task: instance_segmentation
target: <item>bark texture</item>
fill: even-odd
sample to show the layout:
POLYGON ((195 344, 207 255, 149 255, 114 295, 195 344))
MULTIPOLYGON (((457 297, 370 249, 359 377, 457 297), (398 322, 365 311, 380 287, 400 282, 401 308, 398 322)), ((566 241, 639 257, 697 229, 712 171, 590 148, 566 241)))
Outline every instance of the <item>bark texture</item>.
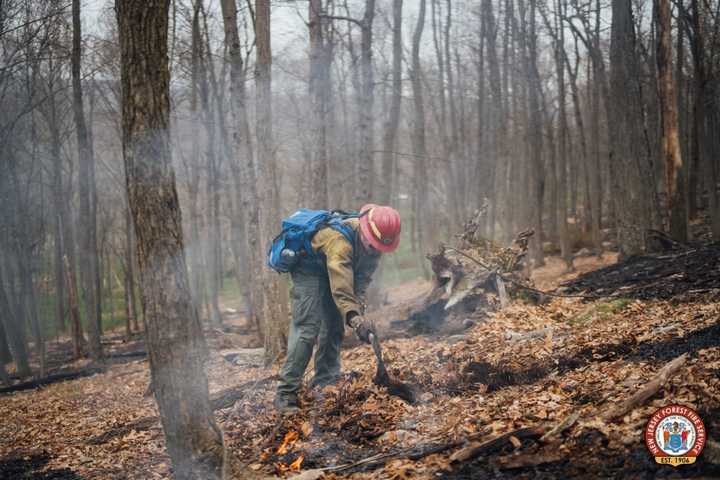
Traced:
POLYGON ((142 304, 146 322, 146 336, 153 386, 160 413, 168 450, 173 463, 175 477, 179 479, 218 479, 222 477, 224 454, 222 433, 215 422, 209 399, 207 379, 203 364, 207 351, 197 312, 191 300, 182 233, 180 212, 169 143, 169 76, 167 50, 169 0, 117 0, 115 5, 119 27, 121 59, 123 147, 128 195, 137 237, 137 248, 142 304))
MULTIPOLYGON (((273 143, 272 112, 272 81, 271 68, 272 62, 270 28, 270 0, 256 0, 256 42, 257 46, 256 71, 256 103, 258 158, 261 174, 260 183, 261 187, 260 196, 261 218, 264 226, 263 245, 267 245, 276 233, 276 226, 280 220, 279 194, 273 143)), ((264 291, 263 325, 266 362, 271 363, 277 361, 284 353, 286 347, 288 323, 287 290, 283 279, 269 269, 265 269, 262 279, 264 291)))

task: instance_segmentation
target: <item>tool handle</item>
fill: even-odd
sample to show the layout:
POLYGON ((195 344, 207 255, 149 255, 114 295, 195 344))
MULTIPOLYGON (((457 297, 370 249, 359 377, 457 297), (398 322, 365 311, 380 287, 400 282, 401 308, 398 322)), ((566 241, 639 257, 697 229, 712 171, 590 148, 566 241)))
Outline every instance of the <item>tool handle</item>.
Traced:
POLYGON ((379 341, 375 333, 370 333, 369 337, 374 353, 376 357, 378 370, 378 376, 387 376, 387 372, 384 361, 382 356, 382 352, 379 341))

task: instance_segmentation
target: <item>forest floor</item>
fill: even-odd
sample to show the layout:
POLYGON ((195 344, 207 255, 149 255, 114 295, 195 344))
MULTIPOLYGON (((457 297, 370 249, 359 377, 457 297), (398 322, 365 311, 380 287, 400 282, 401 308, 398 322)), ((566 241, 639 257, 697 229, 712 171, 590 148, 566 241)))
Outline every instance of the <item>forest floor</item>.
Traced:
MULTIPOLYGON (((712 288, 705 291, 676 293, 668 298, 635 299, 631 296, 600 299, 554 298, 540 305, 516 301, 496 313, 470 312, 475 325, 457 334, 385 338, 382 349, 391 375, 420 388, 419 402, 411 406, 372 383, 376 363, 370 346, 347 347, 341 352, 345 374, 340 382, 321 391, 304 391, 301 412, 281 419, 272 407, 277 369, 263 367, 237 312, 226 315, 230 332, 212 329, 206 332, 212 351, 207 367, 214 407, 231 452, 258 475, 290 477, 300 471, 305 479, 363 478, 384 479, 429 478, 590 478, 719 477, 718 451, 708 447, 695 464, 676 468, 656 464, 644 445, 643 429, 655 409, 675 402, 696 409, 703 419, 710 439, 720 440, 720 290, 712 288), (684 354, 678 372, 646 400, 623 409, 622 404, 648 384, 663 366, 684 354)), ((169 479, 171 470, 154 400, 146 394, 150 375, 140 339, 125 343, 119 334, 105 337, 110 363, 90 376, 0 395, 0 478, 75 479, 169 479)), ((553 258, 534 274, 535 285, 545 290, 614 262, 616 257, 607 254, 602 263, 593 257, 576 258, 577 273, 564 274, 562 261, 553 258)), ((391 303, 421 295, 426 285, 415 281, 390 292, 391 303)), ((68 363, 67 346, 59 345, 50 352, 57 369, 85 368, 88 362, 68 363)))

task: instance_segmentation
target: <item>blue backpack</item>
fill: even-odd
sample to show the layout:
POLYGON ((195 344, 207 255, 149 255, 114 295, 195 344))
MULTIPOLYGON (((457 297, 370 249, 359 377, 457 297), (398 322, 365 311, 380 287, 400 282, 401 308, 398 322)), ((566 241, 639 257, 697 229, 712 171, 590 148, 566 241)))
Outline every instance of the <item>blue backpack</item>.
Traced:
POLYGON ((358 218, 360 214, 340 211, 314 210, 302 208, 282 221, 282 230, 270 244, 267 253, 267 265, 279 273, 286 273, 291 271, 298 263, 302 259, 310 260, 319 265, 321 259, 313 251, 311 244, 314 234, 322 228, 329 227, 339 232, 353 245, 355 241, 355 229, 344 221, 350 218, 358 218))

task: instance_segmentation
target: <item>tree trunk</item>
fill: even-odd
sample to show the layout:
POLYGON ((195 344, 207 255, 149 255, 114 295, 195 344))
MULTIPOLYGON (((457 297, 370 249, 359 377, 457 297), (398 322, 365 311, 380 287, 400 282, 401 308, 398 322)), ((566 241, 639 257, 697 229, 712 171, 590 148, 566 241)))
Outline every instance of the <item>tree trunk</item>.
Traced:
POLYGON ((214 65, 210 58, 211 52, 203 47, 203 42, 199 24, 199 13, 204 11, 202 0, 196 0, 196 7, 197 11, 193 25, 193 37, 199 56, 198 60, 200 68, 199 75, 199 95, 203 110, 203 122, 206 134, 206 159, 207 163, 206 188, 207 211, 205 216, 207 228, 206 232, 204 272, 207 280, 207 302, 210 324, 217 326, 222 324, 222 318, 219 307, 219 281, 220 271, 218 258, 218 252, 220 239, 219 224, 219 184, 217 180, 219 167, 216 148, 217 140, 216 120, 210 96, 210 86, 209 75, 214 75, 213 71, 214 65))
POLYGON ((19 327, 6 293, 4 283, 4 275, 2 271, 3 266, 0 261, 0 321, 4 329, 10 351, 15 362, 17 372, 20 377, 27 377, 33 375, 29 365, 27 348, 21 331, 19 327))
POLYGON ((611 141, 610 168, 612 183, 613 198, 615 205, 617 232, 621 258, 639 254, 644 250, 644 238, 649 219, 645 206, 649 200, 638 191, 642 181, 649 181, 640 177, 638 165, 643 163, 639 145, 643 143, 641 134, 638 129, 642 124, 638 104, 640 100, 635 73, 637 63, 631 0, 612 0, 612 33, 610 54, 611 76, 611 98, 609 114, 610 137, 611 141))
POLYGON ((258 327, 259 334, 264 337, 260 316, 263 306, 263 297, 262 282, 256 280, 262 278, 263 257, 257 254, 261 249, 261 233, 259 227, 259 204, 257 179, 252 140, 249 127, 245 74, 237 22, 237 7, 234 0, 222 0, 221 5, 223 11, 225 38, 230 65, 230 90, 231 100, 230 109, 234 124, 234 158, 230 162, 235 188, 235 202, 245 219, 244 224, 236 225, 235 234, 240 239, 234 243, 234 252, 241 265, 236 262, 236 270, 241 269, 239 276, 243 279, 249 301, 248 317, 250 322, 258 327))
MULTIPOLYGON (((65 282, 63 270, 63 254, 61 238, 62 234, 62 225, 59 213, 56 213, 54 221, 54 256, 55 278, 55 316, 57 336, 65 332, 65 304, 64 300, 65 292, 65 282)), ((54 179, 53 183, 54 197, 57 197, 56 191, 57 187, 55 184, 59 179, 54 179)), ((62 208, 60 203, 55 202, 55 208, 59 210, 62 208)))
POLYGON ((529 183, 531 188, 530 222, 535 232, 531 241, 531 252, 535 268, 545 265, 542 243, 544 239, 542 218, 545 183, 542 154, 543 150, 541 95, 541 81, 537 63, 536 0, 530 0, 529 20, 529 26, 523 26, 523 41, 527 50, 527 56, 526 71, 528 80, 529 116, 528 115, 530 155, 529 183))
POLYGON ((133 235, 132 215, 129 204, 124 212, 125 222, 125 256, 124 260, 125 266, 125 289, 126 313, 128 320, 132 323, 132 327, 135 331, 139 331, 138 318, 136 306, 135 289, 135 263, 133 235))
MULTIPOLYGON (((189 162, 187 187, 189 199, 189 221, 190 245, 188 249, 190 257, 190 273, 191 291, 201 319, 203 318, 203 309, 206 305, 207 296, 204 254, 207 246, 201 239, 201 233, 206 222, 205 216, 201 215, 200 190, 201 165, 200 158, 200 149, 201 145, 199 128, 193 128, 191 135, 191 156, 195 161, 189 162)), ((193 126, 198 126, 204 122, 200 111, 200 76, 205 74, 201 70, 201 60, 203 44, 200 29, 200 9, 201 3, 198 1, 193 4, 191 27, 191 65, 191 86, 190 115, 193 126)))
POLYGON ((403 0, 393 0, 393 35, 392 39, 393 49, 392 72, 392 91, 388 118, 384 128, 381 179, 379 183, 378 201, 383 204, 390 204, 393 200, 393 180, 394 162, 397 140, 397 135, 400 117, 402 94, 402 14, 403 0))
POLYGON ((68 256, 64 256, 63 259, 65 269, 68 297, 68 304, 71 326, 71 333, 73 348, 74 358, 77 359, 83 355, 83 351, 86 345, 82 330, 77 289, 77 284, 74 280, 74 270, 68 256))
POLYGON ((329 37, 331 33, 327 26, 327 0, 324 5, 322 0, 309 0, 309 9, 310 69, 309 78, 309 91, 311 106, 311 167, 310 200, 311 208, 328 208, 328 134, 329 126, 328 117, 332 90, 330 70, 332 59, 332 48, 329 37))
POLYGON ((91 221, 92 203, 90 182, 91 164, 93 162, 92 153, 83 107, 83 98, 81 80, 81 33, 80 0, 72 0, 73 24, 72 78, 73 92, 73 107, 76 130, 79 164, 79 188, 80 210, 79 218, 80 240, 80 247, 84 254, 80 264, 80 269, 86 318, 86 324, 89 336, 89 355, 96 360, 102 358, 102 351, 97 313, 96 268, 97 249, 93 227, 95 222, 91 221))
MULTIPOLYGON (((421 79, 422 73, 419 53, 425 21, 426 5, 426 0, 420 0, 419 12, 417 22, 413 36, 411 69, 409 74, 412 84, 414 113, 413 120, 412 145, 414 157, 413 186, 413 217, 416 225, 417 245, 421 253, 420 259, 426 250, 425 240, 426 230, 426 223, 420 220, 426 214, 429 194, 425 129, 425 113, 423 91, 421 79)), ((420 260, 425 276, 429 274, 425 261, 420 260)))
POLYGON ((12 354, 9 348, 7 340, 7 335, 4 329, 2 320, 0 322, 0 364, 4 365, 12 361, 12 354))
POLYGON ((101 338, 103 334, 102 315, 102 283, 101 279, 102 267, 100 264, 102 257, 102 249, 98 250, 97 219, 97 187, 96 180, 94 146, 93 125, 95 102, 95 97, 91 88, 89 98, 89 106, 88 117, 92 120, 87 126, 88 147, 90 154, 89 158, 91 159, 88 170, 88 177, 90 205, 89 228, 91 236, 90 242, 92 246, 91 256, 95 277, 95 296, 96 300, 95 307, 96 309, 95 316, 97 324, 98 336, 101 338))
POLYGON ((691 15, 692 25, 691 46, 693 54, 694 74, 693 136, 692 171, 697 172, 697 182, 691 182, 691 191, 704 184, 708 192, 709 202, 708 206, 714 237, 720 239, 720 201, 717 190, 717 174, 711 145, 714 134, 711 118, 713 114, 712 105, 714 101, 711 91, 712 70, 707 63, 705 22, 703 20, 708 14, 701 2, 697 0, 691 0, 691 15))
MULTIPOLYGON (((269 0, 256 0, 256 92, 256 104, 258 157, 261 175, 260 183, 261 187, 260 198, 262 207, 261 217, 264 227, 263 244, 267 244, 274 236, 280 215, 278 185, 273 147, 271 76, 270 9, 269 0)), ((267 363, 276 362, 283 354, 286 347, 288 321, 286 313, 288 309, 280 277, 269 269, 265 269, 263 280, 265 290, 263 311, 265 358, 267 363)), ((253 253, 264 258, 264 251, 260 250, 253 253)))
POLYGON ((28 248, 24 248, 22 257, 18 261, 20 280, 22 283, 21 288, 24 292, 23 296, 26 300, 26 307, 28 312, 30 324, 32 330, 36 353, 39 364, 39 376, 44 378, 46 371, 46 355, 44 333, 41 327, 37 307, 37 301, 32 269, 32 258, 31 253, 28 248))
POLYGON ((15 292, 16 303, 14 312, 16 331, 25 346, 26 340, 26 325, 30 325, 33 335, 38 359, 40 363, 40 377, 45 375, 45 349, 44 338, 40 328, 33 279, 32 263, 33 254, 32 249, 33 247, 26 219, 31 217, 28 208, 29 198, 21 193, 21 184, 17 169, 17 159, 12 156, 7 160, 8 172, 12 187, 12 201, 16 207, 12 209, 11 224, 14 230, 12 240, 13 253, 12 257, 8 257, 8 266, 15 262, 17 268, 10 276, 10 285, 14 284, 16 278, 19 291, 15 292))
MULTIPOLYGON (((568 270, 573 270, 573 260, 570 243, 567 218, 568 206, 568 165, 569 161, 568 150, 568 124, 566 100, 565 67, 565 42, 564 27, 560 20, 564 15, 562 0, 554 0, 555 6, 556 29, 555 50, 555 58, 558 92, 559 114, 559 126, 558 137, 559 151, 557 169, 557 199, 558 203, 557 210, 561 255, 568 270)), ((574 205, 575 201, 570 202, 574 205)))
POLYGON ((375 10, 375 0, 365 0, 365 9, 363 18, 360 22, 361 28, 360 66, 361 74, 361 89, 359 123, 358 129, 359 133, 358 186, 356 201, 358 206, 368 202, 372 199, 374 191, 374 157, 372 152, 374 144, 374 118, 373 114, 374 92, 374 74, 372 60, 373 25, 375 10))
MULTIPOLYGON (((498 29, 491 0, 482 0, 482 23, 481 30, 483 31, 487 53, 486 57, 488 65, 489 82, 491 98, 489 114, 487 124, 489 131, 487 146, 481 154, 481 158, 487 158, 491 172, 485 185, 488 192, 492 191, 492 201, 488 218, 487 234, 489 239, 494 237, 496 219, 502 213, 500 204, 503 193, 504 178, 506 170, 506 158, 502 153, 501 149, 504 144, 505 126, 506 124, 502 101, 503 96, 501 74, 497 51, 497 35, 498 29)), ((481 111, 478 118, 483 118, 481 111)))
POLYGON ((658 36, 657 42, 658 90, 661 107, 662 127, 662 155, 665 168, 665 178, 667 198, 667 214, 670 235, 676 240, 683 243, 687 241, 687 226, 688 222, 683 163, 680 147, 677 108, 677 96, 672 71, 671 15, 670 10, 670 0, 656 0, 658 36))
POLYGON ((207 379, 203 366, 207 350, 198 316, 191 299, 185 255, 180 212, 171 155, 169 130, 169 74, 167 53, 169 0, 117 0, 115 4, 119 28, 121 61, 123 148, 128 196, 135 227, 141 287, 141 299, 146 322, 146 338, 152 381, 175 477, 179 479, 218 479, 222 477, 225 454, 222 433, 215 422, 209 400, 207 379), (145 68, 149 64, 155 65, 152 69, 145 68))

